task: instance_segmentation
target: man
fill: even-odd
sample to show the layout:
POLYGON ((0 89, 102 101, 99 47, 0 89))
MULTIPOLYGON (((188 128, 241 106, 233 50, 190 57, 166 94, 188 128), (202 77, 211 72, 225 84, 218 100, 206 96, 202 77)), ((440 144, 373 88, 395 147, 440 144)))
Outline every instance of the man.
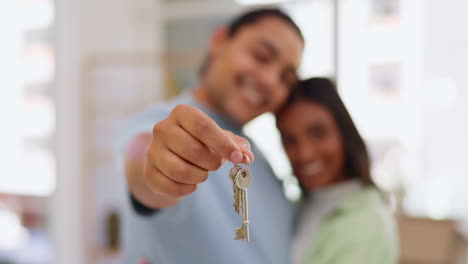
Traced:
POLYGON ((304 41, 300 31, 296 25, 287 15, 276 9, 262 9, 250 12, 236 19, 226 28, 221 28, 213 34, 209 47, 209 53, 199 83, 191 93, 187 93, 164 105, 157 105, 141 113, 129 122, 122 136, 126 176, 132 204, 124 216, 124 247, 125 263, 135 263, 143 257, 154 263, 270 263, 289 263, 289 244, 292 233, 292 206, 285 198, 280 184, 256 146, 250 147, 242 131, 242 125, 263 113, 274 111, 282 104, 297 79, 296 72, 303 51, 304 41), (232 184, 228 176, 233 163, 246 163, 245 154, 252 161, 256 159, 251 165, 252 181, 249 190, 250 243, 234 240, 234 228, 241 226, 241 217, 233 211, 233 195, 232 184))

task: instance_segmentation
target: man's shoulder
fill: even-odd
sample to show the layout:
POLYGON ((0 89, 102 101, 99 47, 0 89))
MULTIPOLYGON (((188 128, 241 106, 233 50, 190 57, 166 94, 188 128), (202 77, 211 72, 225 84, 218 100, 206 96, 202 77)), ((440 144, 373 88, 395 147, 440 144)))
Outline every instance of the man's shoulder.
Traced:
POLYGON ((151 117, 161 115, 168 115, 172 110, 176 106, 180 104, 193 104, 193 101, 188 93, 184 93, 182 94, 167 100, 163 100, 159 101, 147 106, 132 116, 130 119, 141 117, 151 117))
POLYGON ((185 93, 180 95, 169 100, 156 102, 152 104, 130 116, 124 121, 119 126, 116 139, 118 150, 119 151, 128 143, 131 138, 140 133, 151 132, 155 124, 164 119, 168 116, 174 107, 179 104, 191 104, 192 100, 189 93, 185 93))
POLYGON ((137 125, 141 123, 147 123, 145 122, 155 123, 167 117, 170 113, 174 107, 180 104, 192 104, 193 102, 189 93, 184 93, 168 100, 159 101, 152 104, 146 107, 132 115, 127 119, 126 126, 133 126, 137 125))
POLYGON ((137 122, 141 122, 147 120, 155 120, 162 119, 169 115, 173 107, 171 107, 171 103, 167 101, 161 101, 152 104, 140 110, 132 115, 128 118, 127 123, 137 122))

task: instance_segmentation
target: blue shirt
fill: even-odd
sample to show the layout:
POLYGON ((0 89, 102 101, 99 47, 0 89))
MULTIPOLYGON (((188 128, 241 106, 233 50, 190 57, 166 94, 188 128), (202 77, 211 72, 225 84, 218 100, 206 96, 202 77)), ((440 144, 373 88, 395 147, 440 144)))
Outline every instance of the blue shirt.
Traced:
MULTIPOLYGON (((241 226, 241 215, 234 212, 232 183, 229 178, 229 171, 234 164, 227 162, 218 170, 210 173, 208 180, 198 186, 198 190, 186 197, 177 205, 148 216, 137 213, 130 204, 130 198, 126 204, 123 220, 123 248, 125 263, 135 263, 142 257, 146 257, 154 264, 197 263, 210 264, 248 264, 282 264, 290 262, 289 249, 292 235, 293 215, 293 207, 284 195, 281 183, 274 177, 272 169, 253 142, 250 142, 256 160, 250 167, 252 182, 248 190, 250 230, 250 243, 245 243, 240 240, 234 240, 234 229, 241 226)), ((155 105, 137 115, 128 122, 120 137, 120 152, 129 139, 140 132, 150 131, 157 122, 167 117, 176 104, 190 104, 202 110, 221 127, 246 138, 241 127, 232 123, 224 116, 204 108, 193 101, 191 94, 185 94, 168 103, 155 105)))

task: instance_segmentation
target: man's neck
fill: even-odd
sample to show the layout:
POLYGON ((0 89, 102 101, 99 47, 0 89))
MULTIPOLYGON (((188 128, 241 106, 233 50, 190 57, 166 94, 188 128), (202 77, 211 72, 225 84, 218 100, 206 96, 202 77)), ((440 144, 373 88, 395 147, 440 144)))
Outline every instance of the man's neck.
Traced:
POLYGON ((199 85, 194 88, 192 94, 193 100, 201 106, 207 108, 207 109, 219 114, 220 115, 224 116, 225 119, 228 120, 237 126, 243 126, 243 124, 240 124, 235 122, 225 114, 223 110, 217 102, 210 95, 208 91, 208 87, 207 87, 202 83, 199 84, 199 85))
POLYGON ((201 83, 197 86, 196 86, 192 93, 194 101, 203 106, 216 112, 221 112, 217 104, 213 101, 211 97, 209 96, 207 86, 202 83, 201 83))

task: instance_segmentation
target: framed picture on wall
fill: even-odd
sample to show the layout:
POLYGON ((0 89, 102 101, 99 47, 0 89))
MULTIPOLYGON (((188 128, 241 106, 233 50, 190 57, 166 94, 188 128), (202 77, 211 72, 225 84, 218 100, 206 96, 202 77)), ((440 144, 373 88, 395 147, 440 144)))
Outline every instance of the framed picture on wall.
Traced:
POLYGON ((386 17, 393 16, 398 16, 400 12, 400 0, 371 0, 371 5, 372 13, 376 16, 386 17))
POLYGON ((398 24, 400 19, 401 5, 401 0, 370 0, 371 20, 373 23, 371 24, 375 24, 387 26, 392 26, 398 24))
POLYGON ((370 65, 369 71, 369 75, 370 93, 372 97, 380 101, 391 102, 399 102, 401 99, 401 67, 400 63, 396 62, 387 63, 377 64, 370 65))

